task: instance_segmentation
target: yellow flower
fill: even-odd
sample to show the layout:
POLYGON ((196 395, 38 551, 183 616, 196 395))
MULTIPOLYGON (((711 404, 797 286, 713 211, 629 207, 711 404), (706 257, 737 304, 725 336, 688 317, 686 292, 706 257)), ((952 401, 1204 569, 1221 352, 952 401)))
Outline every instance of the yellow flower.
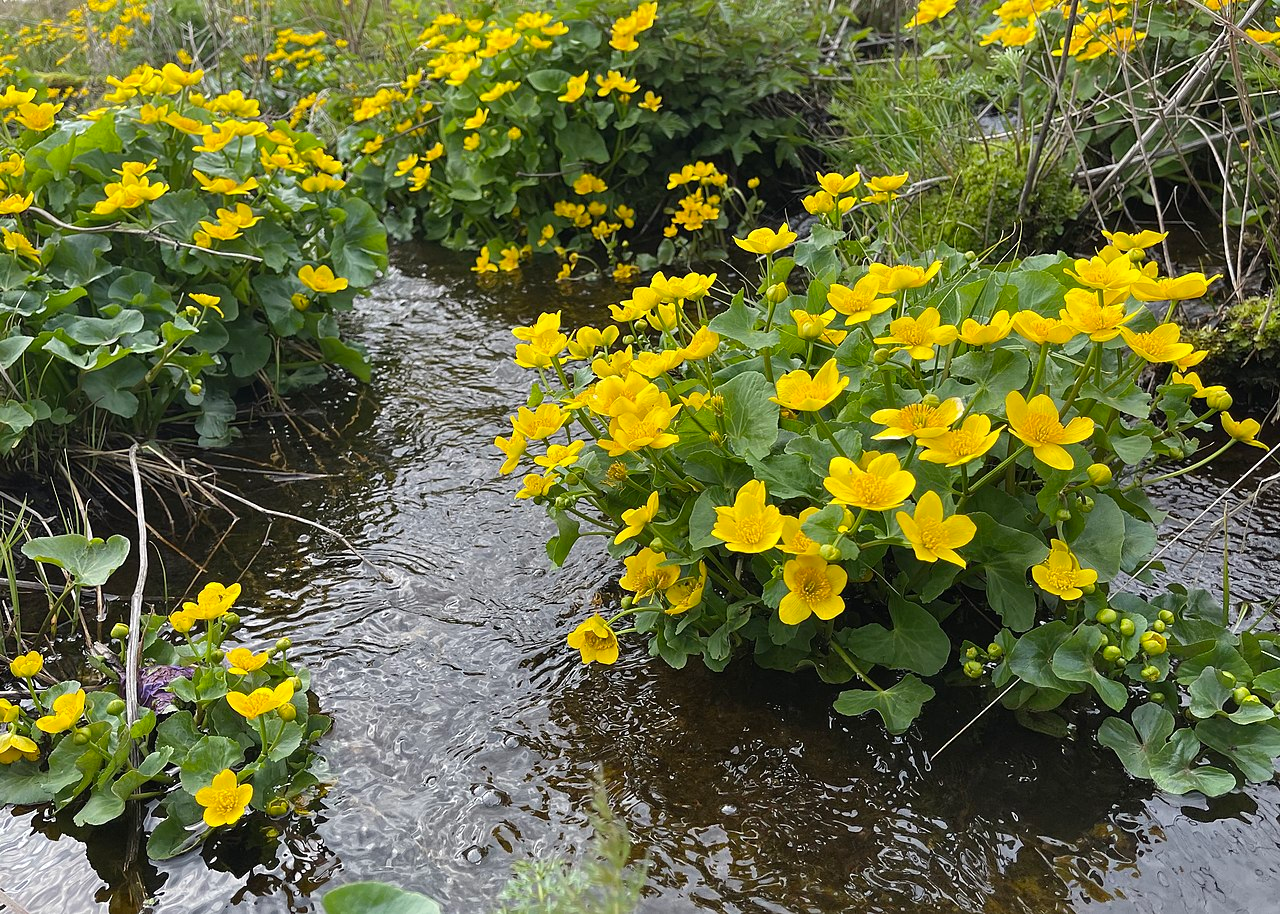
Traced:
POLYGON ((622 588, 635 594, 637 600, 642 600, 668 588, 674 584, 679 577, 680 569, 677 565, 669 565, 666 553, 646 547, 623 560, 627 572, 619 579, 619 584, 622 588))
POLYGON ((618 70, 609 70, 604 77, 597 75, 595 81, 598 87, 597 96, 605 97, 615 90, 624 95, 631 95, 639 91, 639 83, 633 79, 627 79, 618 70))
POLYGON ((178 610, 169 614, 168 621, 175 631, 184 634, 188 633, 194 626, 196 619, 188 613, 182 610, 178 610))
POLYGON ((513 91, 517 90, 521 84, 517 81, 505 81, 496 84, 489 90, 483 93, 479 96, 479 100, 486 103, 490 103, 499 99, 513 91))
POLYGON ((1063 271, 1086 287, 1103 292, 1105 304, 1112 304, 1127 297, 1134 283, 1144 278, 1142 274, 1127 257, 1121 257, 1110 261, 1096 257, 1077 259, 1074 264, 1075 269, 1063 271))
POLYGON ((218 296, 202 293, 191 293, 187 296, 194 302, 203 307, 212 309, 221 316, 225 316, 219 306, 222 299, 218 296))
POLYGON ((292 700, 294 687, 288 679, 273 688, 264 687, 256 689, 249 694, 233 691, 228 692, 226 698, 231 708, 243 717, 251 720, 277 709, 292 700))
POLYGON ((25 211, 31 206, 34 201, 34 194, 30 193, 24 195, 16 194, 9 194, 0 199, 0 215, 14 215, 25 211))
POLYGON ((535 498, 546 495, 557 482, 557 478, 551 473, 543 475, 532 473, 524 477, 521 488, 514 496, 519 499, 535 498))
POLYGON ((609 456, 616 457, 645 448, 662 449, 677 443, 680 436, 667 431, 680 407, 671 405, 665 394, 660 393, 638 404, 636 409, 618 414, 609 422, 609 438, 600 440, 599 444, 609 456))
POLYGON ((926 268, 908 264, 890 265, 875 263, 870 264, 868 268, 870 274, 880 278, 880 291, 888 293, 905 289, 922 287, 934 278, 940 270, 942 261, 935 261, 926 268))
POLYGON ((939 311, 931 306, 923 310, 919 317, 906 316, 894 319, 889 326, 889 335, 875 339, 876 344, 892 344, 894 351, 906 351, 913 360, 926 360, 934 357, 936 346, 950 344, 958 337, 958 329, 952 325, 942 325, 939 311))
POLYGON ((976 525, 968 517, 958 514, 945 518, 941 500, 937 493, 930 489, 919 499, 913 516, 899 511, 895 516, 902 531, 914 550, 915 556, 919 561, 932 563, 940 559, 957 565, 962 568, 966 567, 966 563, 955 550, 969 543, 976 534, 976 525))
POLYGON ((479 148, 481 139, 478 133, 470 133, 464 138, 463 143, 464 150, 469 151, 474 151, 479 148))
POLYGON ((721 540, 729 551, 745 553, 762 553, 776 546, 782 535, 782 512, 775 506, 767 504, 767 492, 764 483, 758 480, 751 480, 743 485, 737 492, 733 506, 719 506, 715 508, 717 519, 711 534, 721 540))
POLYGON ((1065 427, 1061 422, 1059 411, 1051 398, 1044 394, 1037 395, 1028 403, 1019 391, 1010 391, 1006 398, 1006 413, 1011 434, 1032 448, 1035 457, 1054 469, 1071 470, 1075 462, 1062 445, 1074 444, 1086 440, 1094 431, 1094 421, 1087 417, 1075 417, 1065 427))
POLYGON ((957 0, 920 0, 917 10, 911 19, 905 24, 903 28, 912 29, 932 22, 945 16, 955 8, 957 0))
POLYGON ((198 170, 193 170, 193 175, 205 192, 218 193, 229 196, 240 195, 245 195, 258 188, 259 184, 256 178, 251 177, 243 182, 238 182, 235 178, 223 177, 210 177, 198 170))
POLYGON ((35 724, 38 729, 49 734, 56 734, 74 727, 84 713, 86 701, 86 695, 83 689, 78 689, 74 692, 62 695, 54 699, 50 713, 37 719, 35 724))
POLYGON ((12 231, 6 228, 0 227, 0 231, 3 235, 3 247, 17 255, 26 257, 38 263, 40 259, 39 253, 26 236, 21 231, 12 231))
POLYGON ((1179 341, 1180 329, 1174 322, 1160 325, 1148 332, 1138 333, 1122 327, 1120 331, 1129 347, 1137 354, 1145 360, 1152 363, 1177 362, 1192 354, 1194 350, 1192 344, 1179 341))
POLYGON ((1046 317, 1030 310, 1023 310, 1014 315, 1012 322, 1013 329, 1021 336, 1031 342, 1040 345, 1047 343, 1062 344, 1073 338, 1077 333, 1076 329, 1057 318, 1046 317))
POLYGON ((1078 559, 1071 551, 1067 543, 1056 538, 1051 541, 1051 551, 1043 562, 1032 567, 1031 571, 1034 582, 1044 591, 1067 600, 1078 600, 1083 594, 1082 587, 1094 584, 1099 576, 1095 570, 1082 568, 1078 559))
POLYGON ((567 637, 567 642, 570 647, 579 650, 583 664, 598 662, 605 665, 613 665, 619 657, 619 644, 616 636, 605 619, 596 613, 577 626, 567 637))
POLYGON ((217 582, 210 582, 204 586, 198 594, 195 602, 188 601, 183 603, 182 612, 197 620, 211 620, 221 616, 230 610, 241 593, 241 584, 235 583, 227 587, 217 582))
POLYGON ((476 130, 487 122, 489 114, 489 109, 477 107, 475 113, 463 122, 464 128, 468 130, 476 130))
POLYGON ((260 669, 267 663, 269 656, 267 652, 255 653, 246 648, 238 647, 229 651, 226 656, 229 672, 240 675, 246 675, 260 669))
POLYGON ((608 190, 606 183, 598 177, 589 173, 584 172, 575 179, 572 185, 574 192, 580 196, 584 196, 596 193, 602 193, 608 190))
POLYGON ((706 358, 716 351, 720 343, 719 335, 705 326, 701 326, 694 334, 687 345, 679 350, 680 355, 684 360, 695 361, 706 358))
POLYGON ((784 249, 794 243, 798 237, 797 233, 790 230, 788 225, 785 221, 777 231, 767 228, 759 228, 749 232, 745 239, 735 237, 734 242, 743 250, 759 255, 770 255, 784 249))
POLYGON ((18 719, 20 712, 19 707, 13 704, 6 699, 0 698, 0 724, 10 724, 14 722, 18 719))
POLYGON ((1104 230, 1102 233, 1109 243, 1123 253, 1135 250, 1144 250, 1162 242, 1167 238, 1168 233, 1145 230, 1133 234, 1125 232, 1112 232, 1104 230))
POLYGON ((846 317, 846 323, 851 324, 862 323, 894 306, 895 299, 887 297, 879 297, 881 290, 881 278, 874 274, 867 274, 858 280, 852 288, 838 283, 830 284, 826 302, 834 309, 846 317))
POLYGON ((779 615, 782 622, 789 625, 797 625, 814 615, 823 620, 833 619, 842 613, 845 607, 841 594, 848 581, 848 576, 844 569, 838 565, 829 564, 818 555, 801 555, 786 562, 783 568, 783 578, 788 591, 780 600, 779 615))
POLYGON ((203 821, 211 828, 234 824, 242 817, 252 797, 253 789, 251 784, 239 784, 236 773, 229 769, 225 769, 214 777, 211 785, 197 790, 195 794, 195 801, 204 808, 203 821))
POLYGON ((1013 313, 1006 311, 1000 311, 993 315, 987 324, 983 324, 971 318, 965 319, 959 331, 959 339, 970 346, 982 346, 997 342, 1006 338, 1012 330, 1013 324, 1013 313))
POLYGON ((527 440, 522 434, 513 431, 510 438, 495 437, 494 444, 506 457, 500 469, 503 476, 512 472, 527 449, 527 440))
POLYGON ((26 654, 15 657, 10 663, 11 674, 17 679, 29 679, 35 677, 43 668, 44 661, 42 655, 35 651, 31 651, 26 654))
POLYGON ((619 544, 639 535, 643 530, 656 516, 659 509, 659 494, 655 491, 650 494, 645 504, 640 507, 623 511, 622 518, 625 525, 614 538, 614 543, 619 544))
POLYGON ((1123 324, 1135 317, 1139 312, 1126 313, 1123 302, 1106 305, 1102 304, 1096 292, 1080 289, 1070 289, 1065 294, 1065 308, 1060 313, 1060 321, 1080 333, 1086 334, 1095 342, 1105 342, 1119 336, 1123 324))
POLYGON ((837 172, 826 173, 816 172, 817 182, 821 189, 834 197, 846 194, 855 189, 861 182, 861 174, 855 171, 847 175, 842 175, 837 172))
POLYGON ((1266 450, 1267 446, 1257 439, 1261 426, 1257 420, 1251 418, 1237 421, 1232 418, 1229 412, 1223 412, 1220 417, 1223 430, 1234 440, 1266 450))
POLYGON ((555 469, 568 467, 577 462, 578 457, 584 446, 584 441, 574 441, 567 445, 555 444, 550 445, 545 455, 534 458, 534 463, 547 469, 555 469))
POLYGON ((297 275, 302 284, 313 291, 320 293, 333 293, 345 290, 349 287, 349 281, 345 278, 336 276, 328 265, 313 266, 307 263, 300 268, 297 275))
POLYGON ((1139 301, 1177 301, 1198 298, 1206 294, 1210 284, 1222 277, 1220 273, 1207 278, 1203 273, 1195 272, 1179 277, 1168 277, 1161 279, 1141 277, 1132 284, 1131 293, 1139 301))
POLYGON ((871 416, 871 421, 887 427, 873 436, 877 440, 893 440, 914 436, 918 439, 932 438, 945 433, 964 411, 963 403, 959 398, 953 397, 941 402, 918 402, 899 408, 886 408, 875 411, 871 416))
POLYGON ((528 439, 535 440, 547 438, 559 431, 568 420, 569 415, 554 403, 542 403, 534 411, 521 406, 512 420, 513 430, 528 439))
POLYGON ((891 453, 874 455, 863 467, 848 458, 836 456, 831 459, 824 485, 836 503, 869 510, 884 511, 899 507, 911 494, 915 487, 915 478, 910 472, 903 470, 897 456, 891 453))
POLYGON ((694 577, 687 577, 679 579, 664 592, 664 596, 668 603, 668 608, 663 611, 668 615, 679 615, 701 604, 707 581, 707 568, 705 562, 699 561, 698 566, 698 575, 694 577))
POLYGON ((803 197, 801 203, 808 213, 816 215, 827 215, 837 212, 842 215, 849 211, 857 202, 854 197, 835 198, 825 191, 818 191, 817 193, 803 197))
POLYGON ((639 103, 639 107, 656 113, 660 109, 662 102, 662 96, 655 95, 652 91, 646 91, 644 95, 643 100, 639 103))
POLYGON ((803 532, 803 524, 811 517, 819 512, 818 508, 812 506, 803 510, 798 516, 783 515, 783 526, 781 540, 779 544, 780 550, 791 555, 819 555, 820 544, 813 540, 803 532))
POLYGON ((872 192, 863 200, 870 203, 882 203, 891 201, 899 196, 896 191, 901 188, 908 178, 910 173, 905 172, 899 175, 876 176, 867 180, 866 187, 872 192))
POLYGON ((37 761, 39 757, 39 749, 35 742, 10 730, 0 735, 0 764, 7 765, 24 758, 28 761, 37 761))
POLYGON ((571 76, 568 81, 567 87, 565 91, 562 95, 558 96, 558 100, 565 103, 572 103, 578 100, 584 93, 589 75, 589 71, 584 70, 579 76, 571 76))
POLYGON ((820 410, 830 404, 850 383, 849 378, 840 375, 835 359, 831 358, 812 376, 804 368, 787 372, 776 380, 776 396, 769 399, 788 409, 807 412, 820 410))
POLYGON ((37 104, 28 102, 18 106, 14 118, 25 127, 34 131, 43 131, 49 129, 53 124, 57 113, 63 108, 62 104, 43 103, 37 104))
POLYGON ((949 467, 960 466, 983 456, 994 446, 1000 435, 1000 429, 992 431, 990 419, 983 415, 975 414, 967 417, 959 428, 944 430, 942 434, 920 440, 924 448, 919 458, 925 462, 941 463, 949 467))

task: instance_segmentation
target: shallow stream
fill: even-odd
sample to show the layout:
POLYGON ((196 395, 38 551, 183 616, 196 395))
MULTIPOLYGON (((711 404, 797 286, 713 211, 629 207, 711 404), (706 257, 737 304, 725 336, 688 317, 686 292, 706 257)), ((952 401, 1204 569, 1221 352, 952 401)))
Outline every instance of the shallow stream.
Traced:
MULTIPOLYGON (((939 758, 928 759, 991 698, 975 689, 930 705, 923 724, 902 738, 886 737, 876 722, 833 717, 830 690, 803 677, 766 674, 745 665, 716 676, 696 666, 674 672, 632 643, 617 666, 583 668, 563 638, 616 572, 583 542, 564 569, 551 567, 542 548, 549 525, 538 509, 512 500, 513 480, 499 477, 492 441, 524 394, 527 376, 510 361, 510 326, 563 307, 567 324, 594 318, 613 289, 568 294, 543 281, 478 288, 464 261, 430 250, 400 249, 391 278, 359 305, 350 329, 376 362, 375 384, 367 389, 336 383, 292 424, 278 417, 254 428, 224 464, 242 457, 324 477, 286 483, 264 475, 228 475, 252 499, 336 527, 398 582, 389 586, 334 541, 290 522, 243 515, 214 557, 208 575, 244 583, 244 640, 260 645, 288 635, 313 673, 322 706, 338 723, 323 748, 337 782, 313 817, 292 822, 282 834, 252 827, 165 865, 131 863, 125 829, 92 835, 41 811, 0 812, 0 886, 35 914, 316 911, 325 889, 356 878, 389 880, 437 897, 449 912, 485 912, 517 859, 574 851, 589 839, 585 811, 594 772, 602 768, 612 804, 652 863, 644 912, 931 914, 1062 914, 1087 911, 1227 914, 1275 911, 1280 890, 1280 792, 1274 782, 1215 799, 1167 797, 1127 778, 1112 755, 1087 739, 1065 744, 1023 731, 1002 711, 985 715, 939 758)), ((1233 596, 1270 599, 1280 578, 1280 496, 1267 492, 1233 524, 1233 596)), ((1172 513, 1166 542, 1263 453, 1239 446, 1225 464, 1161 496, 1172 513)), ((1220 574, 1221 546, 1197 541, 1208 520, 1168 552, 1169 578, 1213 587, 1220 574)), ((227 518, 213 514, 179 545, 192 556, 205 557, 226 530, 227 518)), ((168 585, 181 593, 192 570, 172 558, 168 585)))

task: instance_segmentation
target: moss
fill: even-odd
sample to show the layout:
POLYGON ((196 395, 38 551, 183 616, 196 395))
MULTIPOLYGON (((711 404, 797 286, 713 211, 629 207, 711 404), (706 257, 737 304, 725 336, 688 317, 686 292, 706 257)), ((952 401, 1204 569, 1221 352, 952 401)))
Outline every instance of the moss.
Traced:
POLYGON ((941 234, 941 239, 957 249, 985 250, 1007 238, 1024 252, 1036 252, 1057 247, 1068 224, 1074 220, 1085 204, 1085 197, 1073 182, 1069 167, 1062 160, 1046 163, 1028 202, 1024 216, 1019 220, 1018 209, 1026 174, 1026 147, 1020 148, 1009 142, 972 143, 963 157, 952 181, 937 188, 922 199, 919 209, 919 224, 924 231, 941 234))
POLYGON ((1190 330, 1190 339, 1197 347, 1209 350, 1210 356, 1196 369, 1205 381, 1219 381, 1227 384, 1234 394, 1247 395, 1254 392, 1272 397, 1280 388, 1280 301, 1274 291, 1270 296, 1248 298, 1228 305, 1221 319, 1190 330))

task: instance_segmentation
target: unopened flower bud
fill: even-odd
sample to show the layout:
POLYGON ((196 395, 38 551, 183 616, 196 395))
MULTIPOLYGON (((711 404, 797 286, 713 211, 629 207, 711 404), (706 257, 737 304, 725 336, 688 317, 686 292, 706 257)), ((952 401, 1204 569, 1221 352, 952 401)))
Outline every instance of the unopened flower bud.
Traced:
POLYGON ((1111 625, 1117 620, 1118 616, 1117 612, 1111 608, 1103 608, 1097 612, 1095 617, 1096 621, 1104 625, 1111 625))
POLYGON ((122 641, 127 639, 129 635, 129 626, 122 622, 117 622, 112 628, 109 636, 113 639, 122 641))
POLYGON ((765 296, 766 300, 773 304, 778 304, 785 300, 791 294, 785 283, 778 282, 771 285, 766 289, 765 296))
POLYGON ((877 349, 873 355, 873 362, 877 365, 883 365, 891 358, 892 354, 889 349, 877 349))
POLYGON ((867 245, 871 244, 873 240, 871 236, 863 234, 865 235, 860 236, 858 240, 859 244, 863 245, 867 245))
POLYGON ((1113 662, 1121 658, 1122 652, 1118 646, 1114 645, 1109 645, 1103 649, 1102 654, 1103 659, 1109 662, 1113 662))
POLYGON ((203 387, 202 383, 198 381, 193 381, 188 387, 188 392, 193 396, 200 396, 203 391, 203 387))
POLYGON ((291 676, 287 681, 290 683, 295 692, 302 688, 302 683, 299 677, 295 676, 291 676))
POLYGON ((1175 614, 1169 610, 1161 610, 1158 615, 1159 620, 1163 622, 1167 625, 1173 624, 1176 618, 1175 614))
POLYGON ((76 729, 73 734, 73 743, 78 746, 86 745, 89 741, 89 736, 83 729, 76 729))
POLYGON ((277 712, 281 719, 287 722, 292 721, 297 717, 297 710, 293 704, 289 703, 285 703, 278 708, 277 712))
POLYGON ((1140 645, 1143 651, 1149 655, 1156 656, 1165 653, 1167 649, 1167 641, 1162 634, 1152 631, 1143 634, 1140 640, 1140 645))
POLYGON ((1219 670, 1217 673, 1217 677, 1220 683, 1224 687, 1229 688, 1234 686, 1236 682, 1236 677, 1230 671, 1224 670, 1219 670))
POLYGON ((1157 703, 1162 703, 1167 699, 1163 692, 1153 692, 1148 696, 1150 701, 1157 703))
POLYGON ((1085 514, 1091 513, 1095 506, 1095 502, 1094 499, 1088 496, 1081 496, 1078 500, 1078 506, 1080 511, 1085 514))
POLYGON ((634 602, 634 598, 629 595, 622 597, 621 602, 620 600, 622 609, 630 609, 634 602))
POLYGON ((825 561, 832 562, 838 561, 841 556, 841 550, 833 544, 824 544, 819 547, 819 554, 825 561))
POLYGON ((930 392, 923 396, 921 401, 924 406, 932 408, 938 407, 941 403, 941 399, 934 393, 930 392))
POLYGON ((1122 635, 1126 637, 1132 636, 1136 630, 1135 623, 1130 619, 1126 618, 1121 620, 1119 624, 1119 630, 1122 635))
POLYGON ((287 814, 289 806, 286 800, 278 797, 269 801, 266 807, 266 812, 273 817, 281 817, 287 814))
POLYGON ((1159 633, 1163 633, 1165 631, 1166 627, 1165 623, 1158 619, 1152 622, 1151 627, 1152 631, 1159 633))
POLYGON ((1087 475, 1091 483, 1096 486, 1101 486, 1109 484, 1113 479, 1113 472, 1110 467, 1105 464, 1099 463, 1093 463, 1086 470, 1087 475))
POLYGON ((106 713, 115 716, 125 713, 126 707, 126 703, 122 700, 117 698, 108 703, 106 709, 106 713))
POLYGON ((1248 688, 1243 686, 1239 686, 1232 690, 1232 699, 1238 704, 1240 704, 1247 700, 1252 694, 1248 688))
POLYGON ((969 660, 976 659, 977 655, 977 651, 976 647, 968 647, 964 652, 964 656, 969 660))
POLYGON ((1157 667, 1149 665, 1145 667, 1141 670, 1141 676, 1145 681, 1152 682, 1159 680, 1161 677, 1161 671, 1157 667))
POLYGON ((993 642, 987 646, 987 655, 993 660, 997 660, 1003 656, 1003 648, 997 643, 993 642))
POLYGON ((1062 507, 1055 512, 1054 519, 1056 523, 1065 523, 1071 521, 1072 513, 1068 508, 1062 507))
POLYGON ((222 617, 222 622, 228 631, 238 626, 241 621, 240 616, 234 612, 227 612, 222 617))
POLYGON ((1080 589, 1084 595, 1092 595, 1096 590, 1096 585, 1092 583, 1081 585, 1080 589))
POLYGON ((275 646, 278 651, 287 651, 292 645, 291 639, 284 637, 277 640, 275 646))
POLYGON ((982 664, 975 660, 969 660, 964 664, 963 669, 964 674, 969 678, 974 679, 980 678, 983 674, 983 668, 982 664))
POLYGON ((1210 393, 1206 398, 1206 404, 1212 409, 1222 411, 1230 410, 1234 402, 1232 396, 1228 393, 1223 391, 1210 393))

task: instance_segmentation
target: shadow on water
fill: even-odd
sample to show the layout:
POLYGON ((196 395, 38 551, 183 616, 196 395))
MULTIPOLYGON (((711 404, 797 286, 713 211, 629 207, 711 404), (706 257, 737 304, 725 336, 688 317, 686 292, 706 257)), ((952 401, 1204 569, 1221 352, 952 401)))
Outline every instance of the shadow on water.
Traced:
MULTIPOLYGON (((514 860, 581 848, 591 835, 584 813, 594 771, 603 769, 614 806, 653 863, 644 908, 648 912, 881 912, 887 914, 1266 911, 1280 885, 1280 794, 1271 783, 1212 801, 1162 796, 1132 782, 1089 737, 1065 744, 1021 730, 1000 711, 986 715, 931 766, 927 759, 991 699, 979 689, 946 690, 917 729, 896 739, 869 722, 832 716, 830 689, 811 680, 736 667, 718 676, 698 667, 672 671, 633 647, 613 669, 582 668, 562 638, 614 576, 611 564, 582 544, 564 569, 550 567, 542 548, 549 526, 536 509, 511 503, 512 480, 497 478, 491 442, 528 380, 510 361, 510 326, 562 307, 568 324, 593 318, 617 289, 564 292, 546 280, 478 289, 464 262, 433 251, 400 250, 397 271, 359 309, 351 327, 377 364, 377 384, 366 391, 335 382, 299 418, 329 431, 301 434, 282 421, 254 428, 233 456, 327 476, 289 483, 261 474, 229 475, 254 500, 333 525, 395 579, 388 585, 334 544, 297 524, 246 516, 229 531, 207 574, 244 582, 247 644, 291 636, 337 726, 323 747, 338 782, 311 815, 286 824, 259 822, 210 842, 200 854, 156 865, 136 860, 127 826, 88 834, 63 817, 22 808, 0 818, 0 885, 34 913, 313 911, 327 885, 358 879, 385 879, 435 895, 452 911, 489 909, 514 860)), ((1280 536, 1256 518, 1239 516, 1231 540, 1253 529, 1232 586, 1248 600, 1273 595, 1280 536)), ((1256 459, 1236 448, 1231 463, 1165 494, 1176 531, 1256 459)), ((1169 579, 1213 585, 1221 553, 1190 538, 1170 550, 1169 579)), ((211 516, 178 546, 203 557, 226 531, 226 517, 211 516)), ((170 556, 168 587, 180 593, 192 571, 170 556)), ((1274 517, 1280 505, 1265 492, 1257 515, 1274 517)))

